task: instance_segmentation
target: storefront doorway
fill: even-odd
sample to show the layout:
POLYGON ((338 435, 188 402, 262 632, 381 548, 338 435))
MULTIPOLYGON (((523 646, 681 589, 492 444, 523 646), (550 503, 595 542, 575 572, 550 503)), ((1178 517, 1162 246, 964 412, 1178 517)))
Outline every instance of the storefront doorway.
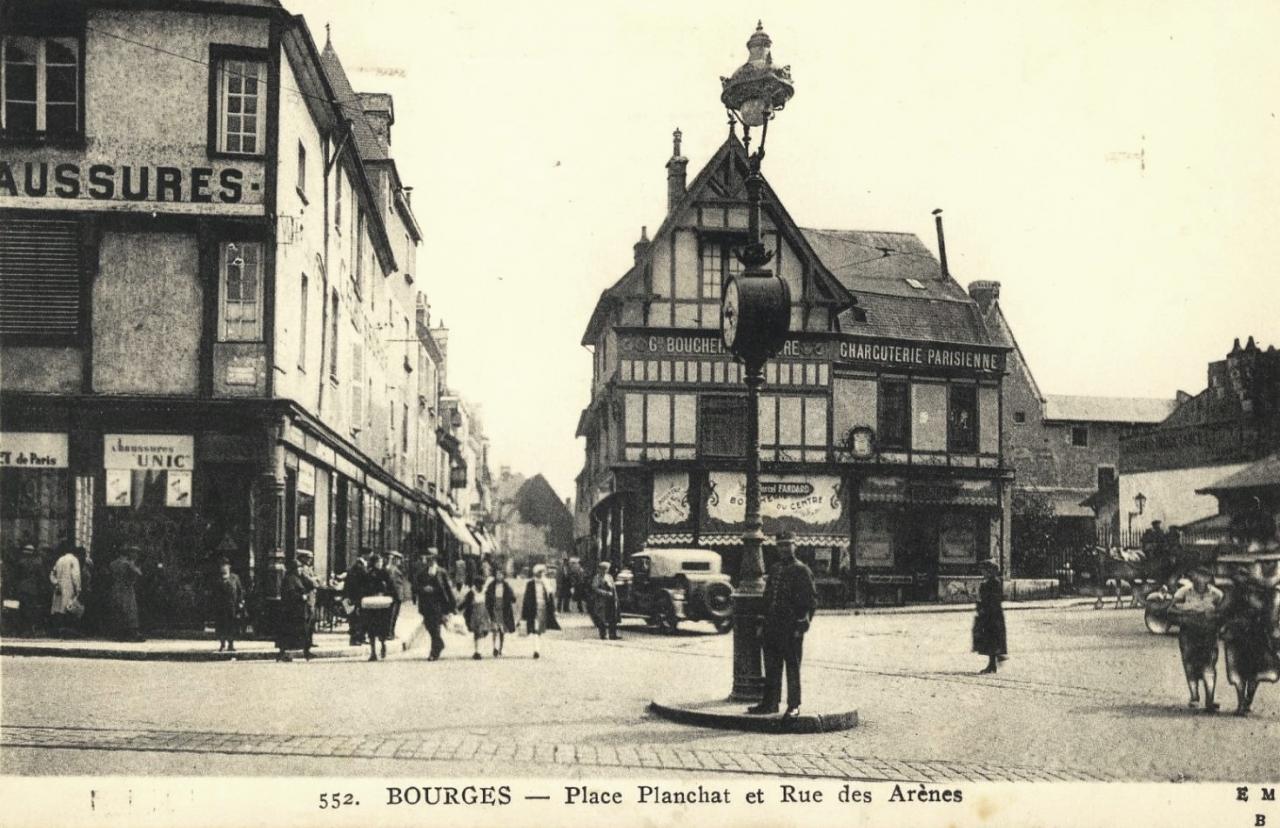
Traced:
POLYGON ((938 520, 935 514, 927 510, 912 509, 900 524, 899 564, 903 571, 912 576, 913 584, 907 588, 905 598, 910 601, 933 601, 937 596, 938 562, 938 520))

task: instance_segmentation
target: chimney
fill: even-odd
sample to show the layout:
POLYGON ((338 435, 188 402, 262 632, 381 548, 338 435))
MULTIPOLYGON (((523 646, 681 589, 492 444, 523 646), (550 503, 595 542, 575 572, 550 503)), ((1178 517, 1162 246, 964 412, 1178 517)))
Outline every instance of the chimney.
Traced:
POLYGON ((941 271, 942 278, 946 279, 950 278, 943 227, 942 214, 943 210, 940 207, 932 211, 935 218, 935 222, 941 271))
POLYGON ((391 143, 390 133, 391 127, 394 122, 394 109, 392 103, 392 95, 385 93, 356 93, 366 120, 384 149, 388 148, 391 143))
POLYGON ((682 132, 678 127, 673 134, 673 155, 666 164, 668 172, 668 213, 672 211, 684 196, 686 189, 686 175, 688 159, 681 155, 682 132))
POLYGON ((981 312, 985 315, 998 302, 1001 283, 997 281, 983 280, 973 282, 968 285, 968 293, 979 305, 981 312))
POLYGON ((650 246, 650 241, 647 235, 647 227, 642 225, 642 233, 640 239, 633 245, 634 259, 635 266, 641 265, 647 253, 650 246))

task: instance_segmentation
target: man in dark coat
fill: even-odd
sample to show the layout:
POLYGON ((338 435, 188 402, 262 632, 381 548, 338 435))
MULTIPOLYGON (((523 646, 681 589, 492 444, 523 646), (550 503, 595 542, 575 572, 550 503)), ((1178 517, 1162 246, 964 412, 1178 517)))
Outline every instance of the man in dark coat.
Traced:
POLYGON ((403 603, 412 599, 413 589, 411 580, 405 569, 403 561, 403 555, 397 551, 390 551, 385 569, 387 577, 391 583, 393 601, 391 609, 389 640, 395 640, 399 614, 403 603))
POLYGON ((616 584, 609 573, 610 563, 606 561, 601 561, 597 564, 598 572, 591 582, 592 604, 592 617, 597 627, 601 639, 619 640, 618 625, 620 618, 620 610, 616 584))
POLYGON ((764 612, 761 638, 764 658, 765 686, 764 696, 760 704, 749 708, 748 712, 757 715, 777 713, 781 695, 782 672, 785 665, 787 684, 787 706, 784 718, 798 717, 801 700, 801 665, 804 636, 808 629, 816 607, 816 589, 812 573, 806 565, 795 559, 792 534, 782 533, 777 536, 779 559, 768 577, 764 594, 764 612))
POLYGON ((354 646, 363 644, 365 639, 364 624, 359 610, 362 598, 368 593, 368 571, 366 559, 370 551, 367 547, 363 547, 360 555, 354 560, 345 573, 343 585, 343 599, 353 608, 348 611, 349 645, 354 646))
POLYGON ((430 548, 425 555, 426 564, 420 571, 414 584, 419 610, 431 639, 431 647, 428 660, 433 661, 438 659, 445 645, 440 633, 440 628, 446 618, 457 609, 457 600, 448 576, 438 564, 436 551, 430 548))

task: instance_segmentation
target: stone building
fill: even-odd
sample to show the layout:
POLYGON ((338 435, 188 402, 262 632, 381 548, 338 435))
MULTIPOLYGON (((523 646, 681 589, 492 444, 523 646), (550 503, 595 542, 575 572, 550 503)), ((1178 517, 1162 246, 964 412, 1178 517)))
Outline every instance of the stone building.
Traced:
POLYGON ((321 575, 341 571, 359 547, 416 549, 438 537, 448 494, 434 490, 442 352, 418 317, 422 281, 414 256, 422 235, 390 154, 393 111, 389 96, 354 93, 330 42, 319 48, 305 22, 272 0, 193 0, 179 4, 11 0, 0 7, 0 57, 6 76, 0 110, 0 320, 0 537, 5 545, 76 543, 93 548, 101 569, 126 546, 139 546, 150 585, 165 602, 152 616, 177 626, 201 623, 203 580, 222 556, 251 584, 273 551, 313 550, 321 575))

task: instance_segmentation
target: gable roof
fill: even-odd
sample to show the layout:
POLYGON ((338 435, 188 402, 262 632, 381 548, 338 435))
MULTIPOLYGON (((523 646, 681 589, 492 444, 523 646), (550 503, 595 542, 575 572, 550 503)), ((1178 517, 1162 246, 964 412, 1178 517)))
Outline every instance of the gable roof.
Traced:
MULTIPOLYGON (((763 205, 781 234, 814 266, 806 269, 826 298, 808 296, 809 304, 834 306, 843 331, 866 335, 982 345, 1004 344, 989 336, 977 305, 951 276, 943 274, 936 258, 914 233, 802 228, 796 224, 766 179, 762 195, 763 205), (921 287, 914 287, 905 280, 914 279, 921 287)), ((733 186, 727 187, 716 176, 729 164, 737 179, 744 178, 749 167, 746 149, 733 132, 689 184, 679 202, 668 213, 652 239, 657 240, 670 232, 683 213, 699 201, 738 200, 733 186)), ((644 269, 638 265, 631 267, 615 284, 603 291, 584 333, 582 345, 593 345, 612 308, 625 297, 639 295, 644 269)))
POLYGON ((337 104, 345 118, 351 123, 352 137, 361 160, 387 160, 388 155, 366 118, 360 98, 354 90, 330 39, 327 39, 320 57, 321 64, 333 90, 337 104))
POLYGON ((1257 461, 1209 486, 1197 490, 1197 493, 1211 493, 1221 491, 1259 488, 1280 487, 1280 453, 1276 453, 1257 461))
POLYGON ((1020 371, 1027 383, 1034 398, 1043 405, 1045 399, 1035 378, 1029 362, 1025 357, 997 298, 990 305, 982 316, 985 327, 993 342, 1010 348, 1013 352, 1009 363, 1010 369, 1020 371))
POLYGON ((1044 400, 1043 419, 1082 422, 1136 423, 1159 423, 1166 419, 1178 404, 1174 399, 1110 397, 1066 395, 1047 395, 1044 400))

